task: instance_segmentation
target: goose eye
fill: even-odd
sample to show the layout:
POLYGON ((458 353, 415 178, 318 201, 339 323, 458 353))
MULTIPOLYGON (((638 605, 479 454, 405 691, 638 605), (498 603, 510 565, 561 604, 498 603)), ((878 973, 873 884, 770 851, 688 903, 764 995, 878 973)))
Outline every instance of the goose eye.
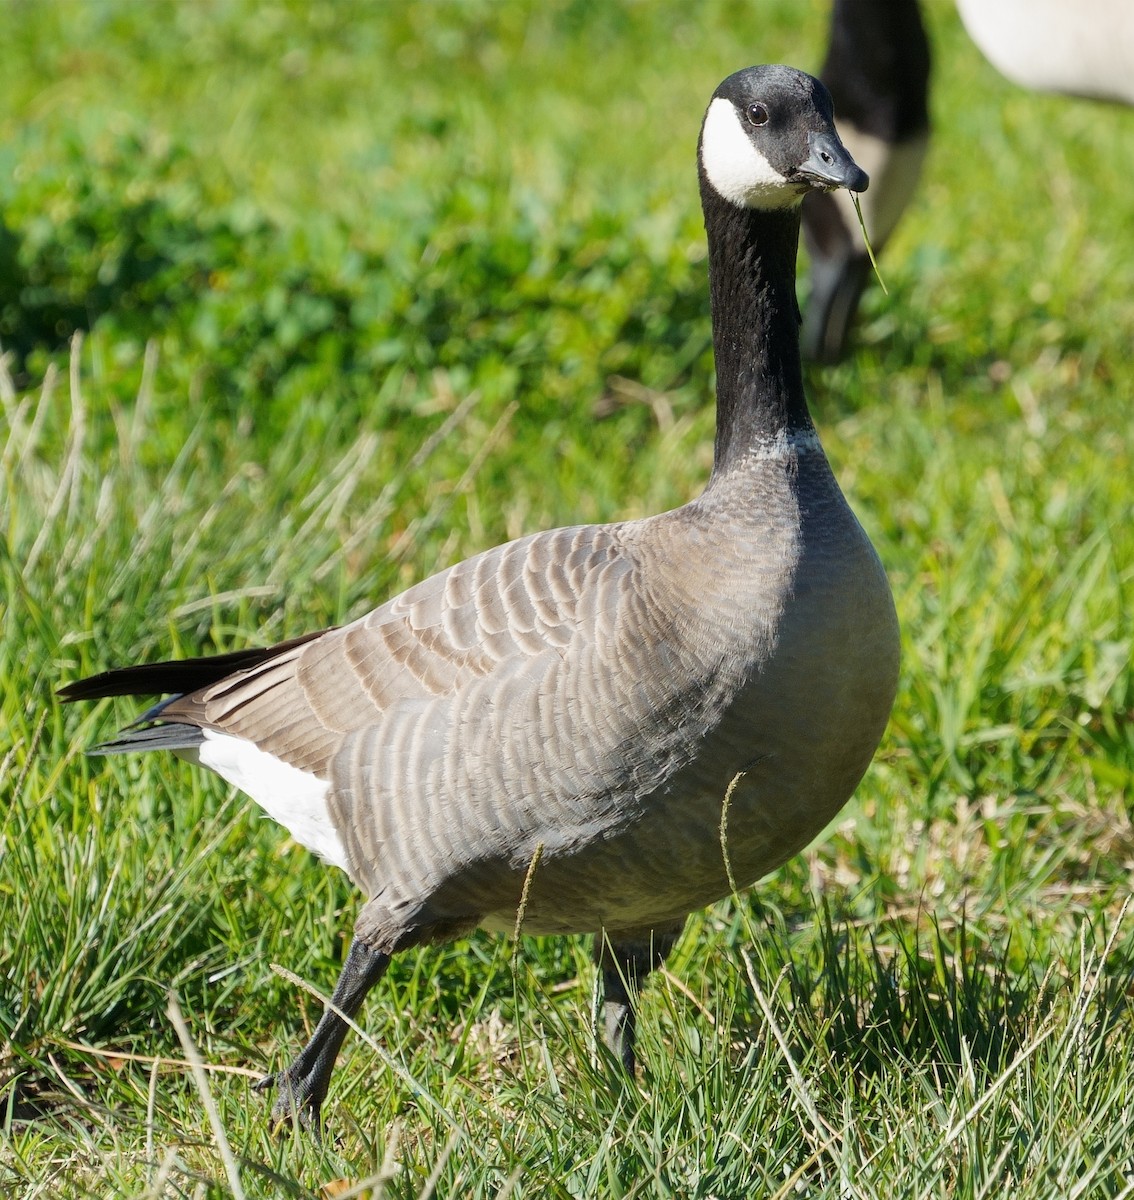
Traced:
POLYGON ((757 127, 765 125, 769 119, 769 114, 766 106, 760 103, 752 103, 747 110, 747 115, 749 120, 752 125, 757 127))

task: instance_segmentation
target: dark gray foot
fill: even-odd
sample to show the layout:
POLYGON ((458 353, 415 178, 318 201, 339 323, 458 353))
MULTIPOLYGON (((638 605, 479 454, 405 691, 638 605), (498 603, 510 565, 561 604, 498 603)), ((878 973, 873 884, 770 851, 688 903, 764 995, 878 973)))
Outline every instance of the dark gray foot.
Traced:
MULTIPOLYGON (((349 1027, 346 1021, 336 1012, 327 1007, 307 1045, 284 1071, 265 1077, 254 1085, 258 1091, 276 1090, 271 1116, 273 1124, 290 1123, 297 1118, 304 1129, 317 1130, 320 1124, 321 1107, 326 1097, 337 1056, 349 1027)), ((372 949, 355 936, 331 998, 334 1006, 353 1020, 370 988, 383 976, 390 961, 390 955, 372 949)))
POLYGON ((636 1034, 635 1002, 648 974, 662 965, 681 932, 684 922, 674 927, 625 933, 596 935, 595 958, 601 971, 604 1000, 602 1018, 604 1043, 619 1060, 632 1077, 636 1068, 635 1042, 636 1034))

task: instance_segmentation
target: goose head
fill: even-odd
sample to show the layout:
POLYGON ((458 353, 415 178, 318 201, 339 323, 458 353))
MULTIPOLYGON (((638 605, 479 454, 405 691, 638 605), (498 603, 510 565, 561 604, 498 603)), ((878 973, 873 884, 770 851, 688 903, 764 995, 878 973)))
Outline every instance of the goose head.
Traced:
POLYGON ((821 81, 787 66, 753 66, 730 75, 715 90, 701 129, 699 157, 703 181, 730 204, 747 209, 783 209, 799 204, 807 191, 828 191, 841 187, 858 193, 867 189, 869 177, 854 161, 836 133, 830 95, 821 81))

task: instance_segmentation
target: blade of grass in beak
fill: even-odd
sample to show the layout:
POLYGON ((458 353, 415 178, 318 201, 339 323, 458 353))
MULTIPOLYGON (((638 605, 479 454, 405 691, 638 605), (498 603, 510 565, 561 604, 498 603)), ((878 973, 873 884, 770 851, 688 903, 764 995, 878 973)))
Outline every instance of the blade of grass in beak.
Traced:
POLYGON ((888 290, 882 277, 877 262, 866 228, 862 213, 858 194, 850 193, 851 198, 856 212, 870 261, 876 276, 884 294, 889 295, 888 290))

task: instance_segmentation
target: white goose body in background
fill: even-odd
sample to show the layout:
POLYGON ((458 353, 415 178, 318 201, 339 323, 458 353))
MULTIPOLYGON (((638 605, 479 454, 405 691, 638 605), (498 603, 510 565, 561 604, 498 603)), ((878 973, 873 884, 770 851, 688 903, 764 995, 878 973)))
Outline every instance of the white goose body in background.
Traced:
MULTIPOLYGON (((512 930, 526 878, 525 932, 594 932, 605 992, 605 1041, 634 1069, 634 990, 664 958, 689 913, 773 870, 815 837, 847 801, 871 760, 888 718, 898 679, 899 636, 890 590, 877 556, 834 480, 809 415, 801 377, 795 280, 801 198, 810 191, 867 185, 835 132, 829 95, 820 83, 787 67, 759 67, 732 74, 715 92, 701 131, 699 173, 708 244, 718 404, 714 467, 703 495, 681 508, 646 519, 539 533, 488 551, 426 580, 353 623, 259 651, 110 671, 64 688, 65 699, 176 692, 102 752, 169 748, 209 766, 242 788, 313 850, 345 870, 366 896, 332 1001, 352 1016, 396 952, 482 927, 512 930), (726 795, 727 854, 720 837, 726 795)), ((276 1086, 275 1118, 295 1111, 316 1123, 347 1024, 329 1008, 298 1058, 263 1084, 276 1086)))
POLYGON ((969 35, 989 61, 1010 80, 1028 88, 1134 105, 1134 0, 957 0, 957 7, 969 35))

